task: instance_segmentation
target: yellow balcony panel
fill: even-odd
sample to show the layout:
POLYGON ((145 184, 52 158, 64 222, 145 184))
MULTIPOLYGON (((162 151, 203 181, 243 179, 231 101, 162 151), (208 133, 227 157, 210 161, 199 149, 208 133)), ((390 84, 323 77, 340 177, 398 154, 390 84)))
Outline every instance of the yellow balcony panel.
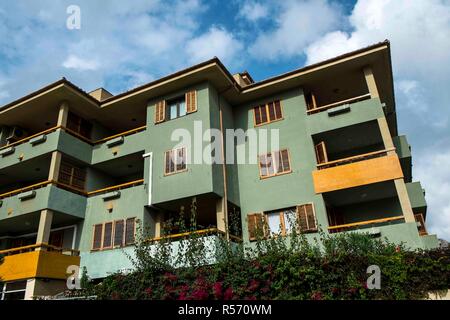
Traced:
POLYGON ((349 188, 401 178, 403 178, 403 175, 399 160, 397 155, 390 155, 388 156, 380 157, 348 164, 333 167, 312 172, 315 191, 317 193, 322 193, 349 188))
POLYGON ((11 281, 34 278, 67 279, 68 275, 66 273, 67 267, 71 265, 79 265, 81 257, 65 255, 57 252, 41 251, 31 251, 23 253, 5 256, 2 264, 0 264, 0 281, 11 281))

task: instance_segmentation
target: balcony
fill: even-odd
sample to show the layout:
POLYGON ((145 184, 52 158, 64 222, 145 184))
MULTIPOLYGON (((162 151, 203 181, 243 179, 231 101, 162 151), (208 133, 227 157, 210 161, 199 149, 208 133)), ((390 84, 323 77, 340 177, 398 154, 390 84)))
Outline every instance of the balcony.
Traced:
POLYGON ((45 209, 50 209, 65 214, 69 215, 75 218, 83 218, 85 213, 86 201, 81 191, 75 189, 60 183, 52 181, 45 181, 1 194, 0 195, 0 220, 16 217, 27 214, 35 213, 45 209))
POLYGON ((37 244, 28 246, 16 248, 0 251, 0 255, 4 255, 4 260, 0 267, 0 279, 5 282, 25 279, 36 278, 58 279, 65 280, 69 276, 66 272, 68 266, 80 264, 79 252, 75 250, 59 248, 45 244, 37 244), (38 251, 35 249, 41 249, 38 251))
POLYGON ((329 162, 322 163, 318 165, 318 170, 312 172, 315 191, 317 193, 322 193, 351 188, 386 181, 402 178, 403 176, 399 160, 397 155, 388 155, 389 150, 382 150, 329 162))
POLYGON ((390 217, 377 219, 369 220, 358 222, 345 224, 335 225, 328 227, 328 231, 331 233, 341 232, 346 231, 362 229, 369 228, 373 228, 377 226, 380 226, 388 224, 392 222, 397 221, 404 220, 404 216, 397 216, 393 217, 390 217))
POLYGON ((8 167, 52 152, 57 150, 67 155, 87 163, 96 163, 135 153, 143 150, 144 140, 146 126, 142 126, 137 128, 116 134, 96 140, 92 140, 85 137, 72 130, 62 126, 57 126, 35 133, 13 143, 0 147, 0 157, 2 160, 0 164, 0 169, 8 167))

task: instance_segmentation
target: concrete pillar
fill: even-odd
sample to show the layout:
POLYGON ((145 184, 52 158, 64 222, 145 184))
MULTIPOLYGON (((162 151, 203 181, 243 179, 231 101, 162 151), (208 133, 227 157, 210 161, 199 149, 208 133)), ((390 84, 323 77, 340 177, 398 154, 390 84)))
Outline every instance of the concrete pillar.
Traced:
POLYGON ((371 98, 378 98, 379 96, 378 90, 376 84, 375 78, 371 67, 365 67, 363 70, 365 78, 369 92, 371 96, 371 98))
POLYGON ((415 222, 415 218, 414 215, 407 190, 404 180, 405 179, 396 179, 394 181, 399 200, 402 210, 404 216, 405 222, 415 222))
POLYGON ((156 212, 155 223, 155 233, 154 237, 157 238, 162 236, 162 230, 163 218, 163 214, 162 212, 158 212, 157 214, 156 212))
MULTIPOLYGON (((382 117, 377 119, 377 121, 379 125, 380 132, 382 137, 385 149, 391 149, 395 148, 394 145, 392 137, 390 133, 386 118, 382 117)), ((393 150, 388 152, 388 155, 391 155, 397 153, 393 150)))
POLYGON ((216 205, 216 217, 217 229, 223 232, 225 232, 227 231, 225 217, 225 212, 226 208, 225 207, 225 203, 224 198, 221 198, 217 200, 216 205))
MULTIPOLYGON (((53 212, 53 211, 46 209, 41 211, 40 218, 36 242, 37 244, 42 243, 47 243, 49 242, 51 226, 52 226, 53 212)), ((41 251, 41 248, 36 249, 41 251)))
POLYGON ((58 181, 59 172, 60 170, 61 160, 62 156, 60 152, 56 151, 52 152, 50 167, 49 171, 48 180, 53 181, 58 181))
POLYGON ((63 102, 62 102, 59 109, 58 116, 57 125, 60 126, 66 127, 67 123, 68 116, 69 110, 69 106, 67 102, 65 101, 63 102))
MULTIPOLYGON (((405 184, 404 179, 396 179, 394 181, 397 193, 402 210, 404 217, 406 222, 414 222, 415 220, 410 201, 405 184)), ((394 145, 389 129, 385 116, 377 119, 379 126, 385 149, 393 149, 394 145)), ((396 154, 395 149, 386 154, 390 155, 396 154)))
POLYGON ((28 279, 27 282, 26 287, 24 300, 32 300, 32 299, 34 295, 36 283, 36 279, 28 279))

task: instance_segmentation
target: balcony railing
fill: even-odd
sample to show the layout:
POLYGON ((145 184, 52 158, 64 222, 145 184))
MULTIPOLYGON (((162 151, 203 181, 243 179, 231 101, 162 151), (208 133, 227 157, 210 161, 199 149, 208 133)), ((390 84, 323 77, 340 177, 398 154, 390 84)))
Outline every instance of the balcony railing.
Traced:
POLYGON ((2 199, 16 195, 24 192, 38 189, 46 186, 51 184, 63 189, 82 195, 87 197, 99 194, 113 191, 131 187, 139 185, 144 183, 144 179, 141 179, 133 181, 113 186, 92 191, 88 192, 66 184, 51 180, 45 181, 22 188, 21 188, 1 194, 0 195, 0 199, 2 199))
POLYGON ((314 108, 307 110, 307 115, 321 112, 336 107, 347 104, 350 104, 358 102, 372 98, 369 92, 368 94, 366 94, 351 98, 332 103, 322 106, 314 108))
POLYGON ((331 233, 338 232, 347 231, 347 230, 356 228, 363 227, 385 223, 399 220, 404 219, 404 216, 394 216, 396 217, 391 217, 365 221, 346 224, 331 226, 328 227, 328 229, 331 233))
POLYGON ((317 165, 318 170, 320 170, 328 168, 347 164, 355 162, 362 161, 379 157, 387 156, 388 152, 395 151, 395 148, 388 148, 390 149, 381 150, 349 157, 344 158, 327 162, 321 163, 317 165))
POLYGON ((106 137, 98 140, 92 140, 70 129, 63 126, 56 126, 29 136, 10 144, 0 147, 0 150, 7 148, 14 147, 21 144, 25 143, 34 138, 39 136, 48 134, 56 131, 60 129, 66 132, 91 145, 98 145, 118 137, 131 135, 145 130, 146 126, 139 127, 126 131, 106 137))
POLYGON ((36 251, 36 249, 42 249, 47 251, 60 253, 65 255, 74 256, 79 256, 79 250, 65 248, 61 248, 45 243, 39 243, 41 244, 37 244, 19 247, 0 251, 0 255, 7 256, 8 256, 25 253, 27 252, 36 251))
MULTIPOLYGON (((164 236, 158 237, 153 238, 145 240, 145 242, 155 242, 163 240, 178 240, 182 239, 187 238, 194 235, 195 236, 217 235, 225 235, 225 232, 216 228, 207 228, 209 229, 205 229, 188 232, 173 234, 169 234, 164 236)), ((230 240, 232 240, 236 242, 242 242, 242 238, 230 234, 229 236, 230 240)))

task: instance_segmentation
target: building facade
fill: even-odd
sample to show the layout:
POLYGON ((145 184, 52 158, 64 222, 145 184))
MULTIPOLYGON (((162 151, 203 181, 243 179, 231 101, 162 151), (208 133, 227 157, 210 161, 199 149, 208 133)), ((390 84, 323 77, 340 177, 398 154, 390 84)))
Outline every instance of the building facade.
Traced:
MULTIPOLYGON (((389 42, 375 45, 256 83, 247 72, 233 75, 215 58, 116 96, 101 88, 87 94, 64 78, 0 108, 0 254, 4 256, 0 269, 1 299, 20 299, 63 292, 71 266, 85 266, 91 278, 100 279, 113 272, 132 268, 126 253, 132 253, 138 225, 144 226, 155 241, 162 236, 168 221, 195 205, 197 230, 213 243, 215 237, 224 235, 232 242, 239 238, 250 244, 259 232, 268 237, 276 233, 289 236, 292 218, 298 219, 301 231, 310 239, 318 236, 319 228, 329 233, 364 232, 398 243, 402 242, 412 249, 438 247, 436 235, 428 235, 425 225, 427 207, 422 186, 412 180, 410 147, 404 135, 398 135, 389 42), (230 232, 231 219, 238 221, 236 231, 230 232), (269 141, 266 148, 259 148, 259 141, 269 141), (209 156, 227 161, 207 162, 209 156), (245 154, 246 161, 238 161, 239 155, 245 154), (177 139, 188 134, 193 139, 177 139), (238 137, 239 132, 246 132, 246 137, 238 137), (234 132, 235 137, 224 133, 234 132)), ((180 230, 173 228, 168 231, 176 238, 180 230)))

